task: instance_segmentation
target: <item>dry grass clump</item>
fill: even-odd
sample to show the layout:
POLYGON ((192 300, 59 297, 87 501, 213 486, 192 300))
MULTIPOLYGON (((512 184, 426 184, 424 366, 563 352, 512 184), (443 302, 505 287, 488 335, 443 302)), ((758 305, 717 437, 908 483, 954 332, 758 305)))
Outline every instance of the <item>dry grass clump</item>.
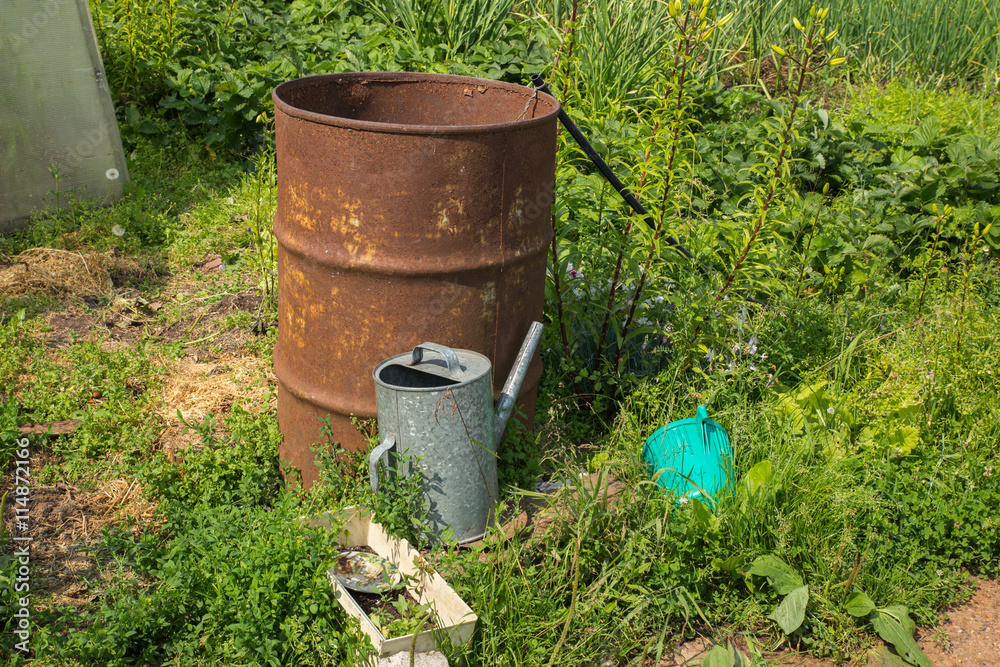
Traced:
POLYGON ((249 409, 259 406, 265 389, 273 382, 274 377, 268 360, 252 356, 238 357, 224 356, 209 362, 198 362, 189 355, 168 364, 168 371, 164 379, 163 402, 160 413, 169 423, 176 423, 178 410, 185 420, 202 419, 209 413, 220 415, 226 412, 233 404, 238 403, 249 409))
POLYGON ((116 262, 113 253, 75 252, 50 248, 32 248, 18 255, 10 266, 0 269, 0 296, 11 297, 32 294, 43 294, 53 296, 102 297, 111 294, 114 288, 109 272, 116 262))
POLYGON ((163 401, 158 413, 168 424, 158 437, 156 442, 172 461, 177 457, 183 457, 184 450, 201 448, 201 437, 178 420, 178 411, 185 421, 202 420, 210 413, 218 417, 224 416, 235 403, 247 409, 258 410, 268 407, 263 399, 265 389, 277 381, 267 359, 251 356, 240 357, 225 355, 208 362, 199 362, 193 357, 187 356, 175 361, 164 362, 167 368, 163 385, 163 401))

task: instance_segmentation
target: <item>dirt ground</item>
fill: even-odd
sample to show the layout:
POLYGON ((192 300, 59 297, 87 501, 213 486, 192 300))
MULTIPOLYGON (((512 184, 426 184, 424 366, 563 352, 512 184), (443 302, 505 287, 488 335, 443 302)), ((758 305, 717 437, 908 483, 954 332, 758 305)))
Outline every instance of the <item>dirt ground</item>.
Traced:
POLYGON ((969 602, 947 610, 947 621, 932 629, 919 629, 918 636, 920 645, 936 667, 965 667, 994 666, 1000 664, 1000 582, 983 580, 978 583, 976 592, 969 602))
MULTIPOLYGON (((75 607, 90 602, 113 573, 98 561, 106 557, 98 547, 104 528, 120 527, 136 532, 155 523, 152 504, 142 498, 140 486, 133 480, 117 479, 100 483, 96 489, 86 490, 65 481, 48 484, 34 484, 31 488, 28 521, 33 539, 30 555, 33 569, 31 594, 50 600, 53 605, 75 607)), ((31 455, 31 474, 34 478, 44 466, 59 464, 60 458, 47 447, 38 447, 31 455)), ((14 504, 9 499, 3 510, 3 522, 8 530, 13 529, 15 519, 14 504)), ((4 490, 13 488, 15 468, 11 467, 3 477, 4 490)))

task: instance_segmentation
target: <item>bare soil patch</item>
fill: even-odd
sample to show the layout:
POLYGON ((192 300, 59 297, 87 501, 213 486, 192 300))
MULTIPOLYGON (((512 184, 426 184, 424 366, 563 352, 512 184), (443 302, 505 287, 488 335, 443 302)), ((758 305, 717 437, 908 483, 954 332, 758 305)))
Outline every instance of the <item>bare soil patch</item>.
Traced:
POLYGON ((258 317, 262 300, 261 296, 252 291, 225 294, 217 303, 206 304, 207 297, 193 297, 183 301, 175 295, 175 302, 187 307, 187 311, 181 319, 157 327, 152 331, 155 336, 169 342, 184 342, 188 345, 202 349, 215 348, 234 354, 246 348, 247 344, 258 334, 264 332, 268 326, 258 326, 256 332, 249 326, 224 329, 219 323, 234 312, 247 312, 253 319, 258 317))
MULTIPOLYGON (((404 596, 411 608, 416 608, 419 604, 407 588, 382 594, 370 594, 350 591, 349 594, 370 618, 373 613, 377 613, 384 619, 385 623, 390 623, 403 617, 392 603, 396 601, 400 595, 404 596)), ((431 630, 437 627, 432 618, 429 618, 424 627, 424 631, 431 630)))
POLYGON ((117 264, 109 268, 109 275, 116 288, 135 288, 142 289, 152 287, 163 287, 172 275, 166 267, 151 268, 150 266, 136 262, 131 264, 117 264))
POLYGON ((77 340, 100 341, 102 349, 111 351, 138 344, 147 334, 162 342, 185 342, 197 356, 207 355, 210 348, 232 355, 239 355, 258 336, 273 326, 273 322, 258 322, 256 327, 244 326, 225 328, 222 321, 232 313, 240 311, 248 313, 257 319, 262 299, 258 294, 251 292, 227 293, 220 301, 209 305, 196 298, 189 301, 190 309, 182 318, 167 324, 158 324, 159 313, 169 306, 171 300, 179 300, 180 296, 145 299, 137 290, 126 288, 117 291, 106 306, 98 307, 95 299, 91 308, 86 308, 78 301, 67 305, 65 309, 48 313, 46 320, 45 342, 50 348, 64 349, 77 340))
POLYGON ((86 338, 95 325, 97 318, 92 314, 75 305, 71 305, 63 311, 49 313, 46 319, 47 326, 50 330, 46 336, 46 344, 51 347, 64 348, 70 344, 73 338, 86 338))
POLYGON ((981 580, 974 595, 969 602, 958 605, 946 611, 946 620, 935 628, 918 630, 918 643, 936 667, 991 667, 1000 663, 1000 583, 994 580, 981 580))
MULTIPOLYGON (((91 584, 106 579, 95 556, 104 527, 127 525, 133 535, 155 523, 154 515, 155 505, 143 499, 140 486, 133 480, 118 479, 103 483, 97 490, 87 491, 65 482, 47 485, 36 484, 31 487, 28 503, 27 534, 31 536, 30 555, 32 569, 31 592, 35 595, 48 597, 56 605, 79 606, 92 600, 97 591, 91 591, 91 584)), ((33 478, 45 465, 57 465, 61 460, 48 448, 40 447, 31 453, 31 473, 33 478)), ((8 530, 14 529, 16 517, 11 495, 3 511, 3 521, 8 530)), ((3 478, 4 491, 11 491, 16 482, 13 466, 3 478)), ((18 530, 16 534, 25 534, 25 530, 18 530)))
POLYGON ((208 308, 207 317, 212 320, 224 317, 237 310, 249 312, 256 312, 260 305, 262 300, 258 294, 244 292, 235 294, 228 294, 215 304, 208 308))

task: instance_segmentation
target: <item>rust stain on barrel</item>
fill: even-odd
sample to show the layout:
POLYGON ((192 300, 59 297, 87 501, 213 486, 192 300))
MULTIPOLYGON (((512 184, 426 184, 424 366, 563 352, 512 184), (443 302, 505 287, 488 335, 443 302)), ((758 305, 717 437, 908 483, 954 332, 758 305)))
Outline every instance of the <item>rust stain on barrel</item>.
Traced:
MULTIPOLYGON (((553 98, 513 84, 454 76, 405 73, 353 73, 303 78, 283 84, 274 91, 278 174, 278 207, 273 228, 278 239, 279 331, 273 362, 279 382, 278 418, 283 437, 281 457, 302 471, 306 486, 316 479, 312 444, 321 442, 320 421, 329 415, 331 438, 350 451, 367 448, 367 438, 351 423, 351 415, 365 419, 376 416, 371 371, 378 362, 428 340, 483 353, 493 361, 495 390, 501 388, 531 321, 541 319, 555 166, 557 104, 553 98)), ((531 419, 542 365, 537 357, 522 389, 522 407, 531 419)))

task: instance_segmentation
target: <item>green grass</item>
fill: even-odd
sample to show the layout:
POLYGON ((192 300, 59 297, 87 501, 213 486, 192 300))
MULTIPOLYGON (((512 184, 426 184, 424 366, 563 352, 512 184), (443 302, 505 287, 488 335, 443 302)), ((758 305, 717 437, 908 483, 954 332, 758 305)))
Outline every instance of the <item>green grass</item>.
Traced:
MULTIPOLYGON (((881 76, 904 68, 909 79, 845 88, 845 108, 822 108, 779 87, 726 87, 734 80, 754 81, 755 69, 725 72, 724 57, 736 49, 785 44, 792 12, 806 19, 808 7, 733 3, 737 18, 702 52, 686 55, 690 76, 672 70, 674 50, 687 33, 670 28, 668 7, 642 2, 581 4, 572 56, 558 41, 570 3, 479 3, 481 31, 448 32, 446 3, 398 3, 393 12, 433 10, 412 40, 352 3, 292 7, 261 1, 212 6, 165 2, 152 14, 134 3, 101 0, 98 23, 123 117, 133 187, 116 207, 39 215, 30 229, 0 239, 6 257, 35 246, 120 251, 139 260, 143 275, 129 279, 126 299, 142 312, 133 344, 113 346, 103 325, 51 347, 49 315, 73 308, 101 323, 125 306, 32 295, 4 301, 0 321, 0 456, 9 456, 19 422, 81 419, 68 436, 32 436, 30 447, 60 457, 36 472, 38 485, 61 480, 89 493, 113 478, 134 479, 157 508, 155 522, 131 531, 134 520, 122 515, 85 548, 98 565, 93 598, 65 609, 41 592, 34 600, 36 657, 12 664, 63 665, 355 665, 366 642, 334 601, 323 574, 338 551, 331 533, 297 527, 297 517, 347 505, 365 505, 396 533, 415 537, 414 485, 401 481, 376 498, 368 489, 364 456, 324 460, 324 481, 307 494, 282 485, 270 380, 185 425, 196 445, 174 457, 159 450, 166 425, 162 394, 175 362, 187 353, 227 374, 242 362, 267 367, 275 333, 248 334, 257 321, 274 321, 275 302, 213 318, 209 310, 227 296, 267 289, 273 277, 274 160, 268 148, 247 150, 273 81, 309 72, 378 67, 447 70, 519 79, 561 57, 553 85, 599 148, 645 202, 666 202, 658 219, 693 250, 706 275, 668 249, 638 220, 632 225, 606 186, 562 135, 557 183, 555 260, 550 265, 537 430, 513 433, 500 457, 503 503, 548 502, 549 528, 469 549, 434 549, 427 555, 481 618, 470 645, 447 649, 453 664, 527 665, 640 664, 699 634, 748 645, 755 664, 768 664, 763 647, 784 644, 838 659, 858 657, 877 640, 878 621, 854 616, 862 592, 880 609, 901 605, 921 624, 969 592, 969 577, 1000 573, 1000 526, 990 518, 1000 499, 1000 439, 997 263, 1000 230, 983 231, 1000 216, 997 103, 988 91, 930 86, 935 76, 986 76, 997 60, 988 4, 966 6, 971 32, 920 18, 933 8, 921 1, 890 15, 890 3, 833 4, 829 20, 852 59, 846 78, 881 76), (705 405, 732 436, 736 476, 714 508, 678 501, 654 485, 639 453, 650 432, 705 405), (776 558, 807 591, 801 623, 787 634, 770 618, 788 593, 759 573, 776 558), (618 479, 623 491, 614 499, 576 482, 583 471, 618 479), (552 499, 530 491, 540 477, 575 483, 552 499), (224 258, 224 272, 201 269, 214 254, 224 258), (634 328, 622 331, 633 299, 638 302, 634 328), (175 51, 161 48, 169 30, 178 30, 175 51), (230 43, 219 29, 227 23, 241 28, 230 43), (679 108, 650 102, 679 98, 679 108)), ((812 86, 844 82, 833 73, 812 86)))
POLYGON ((972 93, 959 87, 947 89, 901 81, 893 81, 883 86, 873 84, 862 86, 856 90, 850 102, 852 114, 859 118, 868 117, 887 125, 911 127, 931 115, 938 117, 946 129, 956 128, 962 131, 989 137, 996 136, 1000 129, 1000 98, 994 92, 986 95, 972 93))

